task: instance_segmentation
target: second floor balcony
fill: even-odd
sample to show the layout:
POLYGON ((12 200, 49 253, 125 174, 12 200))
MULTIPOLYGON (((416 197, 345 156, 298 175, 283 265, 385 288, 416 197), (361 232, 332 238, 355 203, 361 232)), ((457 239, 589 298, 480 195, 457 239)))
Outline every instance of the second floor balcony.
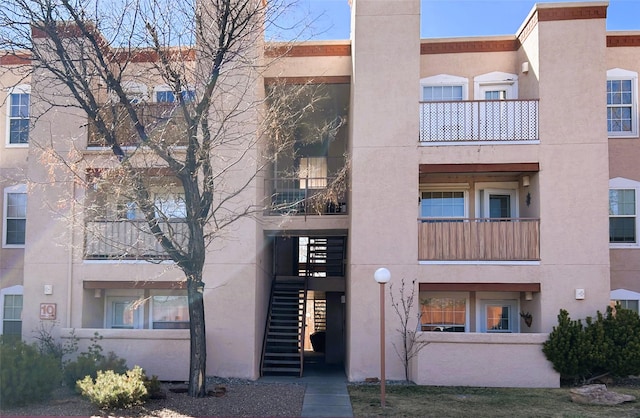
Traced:
MULTIPOLYGON (((95 220, 86 222, 85 229, 84 260, 165 260, 169 258, 158 241, 151 233, 145 220, 95 220)), ((160 224, 161 230, 174 241, 184 246, 188 238, 188 231, 187 224, 181 220, 164 222, 160 224)))
POLYGON ((539 140, 538 131, 538 108, 539 100, 480 100, 458 101, 430 101, 420 102, 420 127, 419 140, 421 144, 438 143, 488 142, 527 142, 539 140))
MULTIPOLYGON (((147 134, 152 140, 156 139, 170 145, 187 146, 185 139, 186 128, 185 121, 175 103, 152 103, 142 102, 134 105, 137 115, 147 134)), ((107 125, 107 129, 114 129, 119 139, 121 146, 137 146, 141 142, 134 125, 125 108, 122 104, 113 104, 111 105, 104 105, 100 111, 107 125)), ((96 122, 90 119, 88 123, 88 147, 105 147, 106 143, 98 130, 96 122)))
POLYGON ((265 215, 324 215, 328 214, 341 215, 347 215, 347 202, 346 193, 335 185, 336 177, 308 177, 304 178, 297 177, 293 178, 278 178, 265 180, 265 190, 268 197, 267 207, 265 211, 265 215))
POLYGON ((528 218, 475 218, 455 219, 419 218, 418 223, 419 232, 418 256, 420 261, 538 261, 540 257, 540 219, 528 218))

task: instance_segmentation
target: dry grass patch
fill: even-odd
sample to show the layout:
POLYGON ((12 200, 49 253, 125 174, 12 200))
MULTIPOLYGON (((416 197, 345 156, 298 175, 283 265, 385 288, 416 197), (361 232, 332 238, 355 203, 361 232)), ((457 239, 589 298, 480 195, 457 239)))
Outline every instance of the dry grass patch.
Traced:
POLYGON ((518 417, 640 417, 640 387, 611 387, 610 390, 635 396, 639 401, 627 403, 611 407, 574 404, 570 399, 569 388, 553 389, 485 388, 463 387, 440 387, 405 385, 397 385, 387 386, 386 409, 380 408, 380 388, 376 385, 349 385, 349 390, 354 416, 362 417, 375 416, 416 417, 518 417))

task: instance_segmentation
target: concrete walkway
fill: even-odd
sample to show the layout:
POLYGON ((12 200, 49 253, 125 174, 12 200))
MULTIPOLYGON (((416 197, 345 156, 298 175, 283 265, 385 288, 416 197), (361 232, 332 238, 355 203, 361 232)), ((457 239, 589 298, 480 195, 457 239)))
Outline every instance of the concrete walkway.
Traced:
POLYGON ((300 378, 283 376, 265 376, 259 379, 263 382, 294 383, 304 383, 306 386, 301 417, 353 417, 352 407, 347 389, 347 381, 343 370, 333 370, 309 368, 305 368, 304 377, 300 378))

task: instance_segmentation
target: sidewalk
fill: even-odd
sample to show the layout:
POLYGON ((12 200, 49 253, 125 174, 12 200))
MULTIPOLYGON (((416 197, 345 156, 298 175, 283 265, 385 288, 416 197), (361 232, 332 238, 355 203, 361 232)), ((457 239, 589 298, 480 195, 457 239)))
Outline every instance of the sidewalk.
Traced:
POLYGON ((258 379, 263 382, 275 382, 298 383, 306 384, 306 388, 303 402, 302 417, 353 417, 352 408, 346 385, 347 381, 343 370, 314 370, 314 368, 306 368, 303 378, 283 376, 265 376, 258 379))

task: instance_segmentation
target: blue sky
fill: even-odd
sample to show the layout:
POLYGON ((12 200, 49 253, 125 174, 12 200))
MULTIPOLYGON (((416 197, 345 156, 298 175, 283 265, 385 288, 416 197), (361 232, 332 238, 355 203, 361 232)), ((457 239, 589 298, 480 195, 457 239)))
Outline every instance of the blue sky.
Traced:
MULTIPOLYGON (((515 33, 536 1, 530 0, 422 0, 422 19, 421 38, 495 35, 510 35, 515 33)), ((314 18, 312 28, 314 39, 349 39, 350 9, 347 0, 298 0, 300 9, 314 18)), ((640 30, 640 0, 610 0, 607 15, 607 30, 640 30)), ((538 4, 549 0, 539 0, 538 4)), ((554 2, 567 2, 562 0, 555 0, 554 2)))

